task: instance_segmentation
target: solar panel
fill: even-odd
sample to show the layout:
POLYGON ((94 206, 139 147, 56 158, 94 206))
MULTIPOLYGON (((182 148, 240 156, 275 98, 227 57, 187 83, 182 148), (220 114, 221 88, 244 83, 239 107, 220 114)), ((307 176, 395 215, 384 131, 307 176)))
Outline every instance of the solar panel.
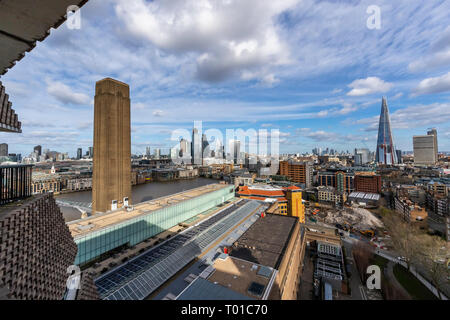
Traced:
POLYGON ((226 208, 187 232, 176 236, 159 247, 148 251, 125 265, 118 268, 111 273, 96 280, 96 285, 99 287, 101 296, 106 299, 113 297, 117 298, 116 292, 121 292, 122 299, 143 299, 187 264, 225 232, 238 222, 242 220, 249 212, 255 210, 260 204, 255 201, 245 200, 238 203, 230 208, 226 208), (107 281, 111 282, 106 285, 107 281))

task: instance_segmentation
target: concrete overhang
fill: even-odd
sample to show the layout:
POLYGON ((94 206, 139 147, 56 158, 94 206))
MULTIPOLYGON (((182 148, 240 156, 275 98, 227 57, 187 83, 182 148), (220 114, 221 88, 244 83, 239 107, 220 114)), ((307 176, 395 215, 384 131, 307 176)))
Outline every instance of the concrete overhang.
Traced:
POLYGON ((80 8, 89 0, 0 0, 0 76, 5 74, 11 68, 20 60, 25 56, 25 52, 30 52, 36 45, 36 41, 43 41, 50 33, 50 29, 59 27, 67 18, 67 8, 72 5, 76 5, 80 8))

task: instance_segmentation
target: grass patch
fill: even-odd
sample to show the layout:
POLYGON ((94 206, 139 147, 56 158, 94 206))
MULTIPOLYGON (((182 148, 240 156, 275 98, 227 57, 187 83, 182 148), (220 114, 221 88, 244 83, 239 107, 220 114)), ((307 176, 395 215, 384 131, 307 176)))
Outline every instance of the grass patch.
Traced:
POLYGON ((393 273, 398 281, 405 289, 410 295, 413 299, 418 300, 437 300, 437 297, 427 288, 412 274, 404 267, 398 264, 396 264, 393 269, 393 273))
POLYGON ((382 257, 378 255, 374 255, 374 258, 372 259, 372 263, 379 266, 381 270, 384 270, 387 265, 388 261, 388 260, 383 257, 382 257))

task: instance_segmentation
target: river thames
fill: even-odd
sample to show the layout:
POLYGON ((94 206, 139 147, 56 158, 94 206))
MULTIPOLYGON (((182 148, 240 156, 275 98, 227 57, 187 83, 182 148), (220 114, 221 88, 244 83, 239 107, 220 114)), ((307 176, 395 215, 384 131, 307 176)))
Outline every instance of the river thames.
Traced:
MULTIPOLYGON (((135 204, 146 201, 176 193, 181 192, 198 187, 214 183, 218 183, 218 180, 203 178, 195 178, 197 179, 185 180, 180 180, 165 182, 153 182, 145 184, 133 186, 132 189, 132 203, 135 204)), ((56 195, 55 198, 63 200, 82 202, 88 203, 92 202, 92 191, 84 191, 79 192, 56 195)), ((66 221, 67 222, 82 218, 81 217, 81 212, 74 208, 60 206, 62 212, 66 221)))

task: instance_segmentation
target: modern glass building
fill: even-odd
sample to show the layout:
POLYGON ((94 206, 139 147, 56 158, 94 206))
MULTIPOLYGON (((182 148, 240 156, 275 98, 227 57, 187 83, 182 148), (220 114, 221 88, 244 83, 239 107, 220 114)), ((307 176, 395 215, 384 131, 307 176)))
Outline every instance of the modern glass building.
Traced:
POLYGON ((169 204, 161 209, 153 210, 123 221, 86 233, 73 237, 78 247, 78 253, 74 264, 82 265, 91 261, 99 257, 103 254, 116 248, 126 245, 133 246, 178 224, 197 215, 229 200, 234 198, 234 187, 226 185, 218 190, 202 194, 196 197, 172 204, 169 204))
POLYGON ((378 137, 377 141, 376 158, 376 162, 387 165, 393 165, 398 163, 397 156, 394 145, 393 138, 391 130, 388 107, 386 97, 382 97, 382 106, 379 121, 378 137))

